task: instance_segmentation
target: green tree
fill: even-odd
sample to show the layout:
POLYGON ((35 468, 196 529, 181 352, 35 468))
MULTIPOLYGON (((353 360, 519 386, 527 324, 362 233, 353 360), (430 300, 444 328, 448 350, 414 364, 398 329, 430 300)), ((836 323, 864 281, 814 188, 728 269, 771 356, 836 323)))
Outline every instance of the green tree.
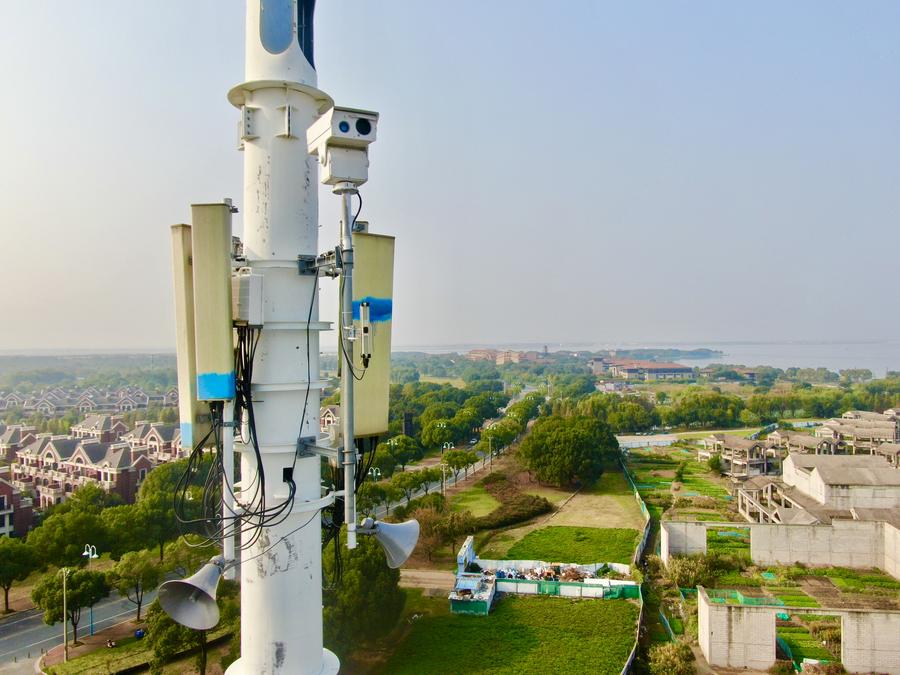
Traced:
POLYGON ((147 511, 135 505, 121 505, 105 509, 99 514, 105 530, 109 535, 108 539, 110 556, 115 560, 120 559, 127 552, 140 550, 157 544, 154 540, 148 536, 148 532, 153 531, 153 525, 147 522, 147 511))
POLYGON ((93 544, 99 551, 108 550, 108 535, 99 514, 91 510, 69 510, 52 514, 43 523, 28 534, 26 541, 37 554, 42 562, 59 566, 78 566, 84 564, 86 560, 82 555, 85 544, 93 544))
POLYGON ((148 550, 131 552, 123 555, 110 574, 110 581, 121 596, 125 597, 136 606, 137 610, 135 621, 141 621, 141 609, 145 593, 158 585, 161 574, 160 564, 153 554, 148 550))
POLYGON ((406 471, 395 474, 391 480, 391 485, 402 492, 408 505, 413 495, 422 485, 423 479, 420 471, 406 471))
POLYGON ((9 613, 9 590, 15 582, 23 580, 30 574, 37 569, 38 565, 37 557, 32 547, 21 540, 5 536, 0 536, 0 586, 4 591, 4 613, 9 613))
POLYGON ((556 415, 542 418, 535 423, 531 432, 520 445, 519 453, 528 468, 541 481, 556 485, 591 484, 599 478, 603 471, 604 462, 612 458, 618 450, 618 443, 607 425, 597 419, 580 416, 565 418, 556 415))
POLYGON ((377 508, 384 502, 385 496, 385 490, 379 483, 367 480, 359 488, 356 495, 357 499, 357 507, 363 516, 373 516, 377 508))
POLYGON ((440 447, 445 443, 452 442, 455 436, 452 421, 448 419, 442 419, 430 422, 423 427, 421 434, 422 443, 427 447, 432 448, 436 448, 440 447))
POLYGON ((386 444, 397 465, 404 471, 407 464, 414 459, 421 456, 421 452, 418 443, 412 438, 403 434, 399 434, 391 438, 386 444))
MULTIPOLYGON (((402 611, 405 597, 398 585, 399 581, 399 570, 388 568, 382 548, 373 537, 361 537, 357 548, 351 551, 344 548, 342 554, 343 567, 342 582, 325 595, 323 615, 325 644, 341 657, 363 641, 370 641, 387 634, 394 628, 402 611)), ((325 556, 322 563, 328 578, 333 576, 334 556, 325 556)), ((345 538, 342 532, 340 539, 344 543, 345 538)))
POLYGON ((469 452, 462 450, 449 450, 444 453, 442 461, 452 472, 454 477, 454 481, 458 479, 458 474, 469 465, 469 452))
MULTIPOLYGON (((205 674, 207 665, 207 631, 199 631, 188 628, 174 622, 162 609, 158 600, 154 600, 147 612, 148 640, 154 655, 151 664, 151 673, 161 673, 163 666, 184 651, 197 650, 196 665, 201 675, 205 674)), ((217 590, 217 602, 220 612, 220 621, 219 626, 239 630, 239 607, 238 600, 239 588, 236 583, 224 579, 219 582, 217 590)))
POLYGON ((422 481, 422 487, 426 495, 428 495, 432 484, 441 481, 442 477, 442 470, 438 467, 429 467, 419 471, 422 481))
POLYGON ((444 518, 441 524, 444 536, 451 546, 451 552, 455 553, 457 549, 457 542, 465 536, 474 532, 476 527, 476 520, 472 513, 468 509, 463 511, 450 511, 444 518))
POLYGON ((52 510, 53 514, 72 512, 80 512, 97 514, 107 508, 123 504, 124 502, 118 494, 104 491, 98 484, 90 482, 77 489, 62 504, 54 506, 52 510))
POLYGON ((376 449, 372 464, 373 468, 377 468, 381 473, 382 477, 387 478, 391 476, 394 472, 397 462, 390 450, 388 444, 379 444, 376 449))
POLYGON ((32 590, 32 599, 35 605, 44 612, 43 619, 46 624, 51 625, 63 620, 63 583, 62 574, 68 573, 66 583, 66 609, 73 631, 73 641, 77 644, 77 629, 82 609, 93 605, 100 600, 108 596, 110 591, 105 574, 96 571, 64 568, 65 569, 45 575, 32 590))
POLYGON ((419 537, 417 545, 421 550, 425 551, 428 560, 431 561, 433 554, 440 546, 443 542, 445 534, 444 525, 444 517, 434 506, 417 508, 410 514, 410 518, 416 520, 419 524, 419 537))
POLYGON ((202 537, 198 535, 185 535, 165 544, 164 557, 160 567, 163 572, 172 572, 183 578, 192 575, 198 568, 212 557, 221 552, 217 544, 208 542, 202 537))

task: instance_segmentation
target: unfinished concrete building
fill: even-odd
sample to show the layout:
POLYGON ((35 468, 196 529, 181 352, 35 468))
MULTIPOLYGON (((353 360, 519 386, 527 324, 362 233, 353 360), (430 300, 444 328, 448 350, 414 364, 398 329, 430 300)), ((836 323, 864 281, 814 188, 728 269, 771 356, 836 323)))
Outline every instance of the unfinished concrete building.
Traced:
POLYGON ((745 482, 736 491, 737 510, 749 522, 790 524, 826 524, 835 519, 892 521, 900 519, 900 470, 882 455, 817 455, 790 453, 783 463, 783 475, 779 477, 756 477, 745 482))
POLYGON ((776 457, 777 453, 773 451, 771 445, 766 441, 754 440, 728 434, 712 434, 701 441, 701 449, 697 455, 702 462, 718 454, 721 459, 721 472, 735 479, 741 480, 756 476, 765 475, 771 471, 773 467, 777 467, 776 457))

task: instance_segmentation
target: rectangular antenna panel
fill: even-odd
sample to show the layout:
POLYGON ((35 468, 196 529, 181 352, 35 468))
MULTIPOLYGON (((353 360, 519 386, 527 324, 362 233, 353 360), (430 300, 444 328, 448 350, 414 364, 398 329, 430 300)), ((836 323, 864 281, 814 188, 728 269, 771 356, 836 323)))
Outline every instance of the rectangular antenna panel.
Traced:
POLYGON ((357 338, 353 343, 353 363, 358 379, 354 379, 355 434, 357 438, 385 435, 388 429, 392 316, 394 237, 357 232, 353 236, 354 255, 353 312, 357 338), (362 356, 364 351, 370 354, 368 367, 364 369, 362 356))

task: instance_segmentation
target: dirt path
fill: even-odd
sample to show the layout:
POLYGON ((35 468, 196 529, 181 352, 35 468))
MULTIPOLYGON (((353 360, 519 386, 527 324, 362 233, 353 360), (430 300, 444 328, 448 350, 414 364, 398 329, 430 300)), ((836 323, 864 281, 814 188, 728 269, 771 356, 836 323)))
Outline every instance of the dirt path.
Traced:
POLYGON ((420 588, 428 590, 445 591, 448 593, 452 589, 455 582, 455 577, 454 573, 448 570, 418 569, 401 569, 401 576, 399 584, 402 587, 420 588))

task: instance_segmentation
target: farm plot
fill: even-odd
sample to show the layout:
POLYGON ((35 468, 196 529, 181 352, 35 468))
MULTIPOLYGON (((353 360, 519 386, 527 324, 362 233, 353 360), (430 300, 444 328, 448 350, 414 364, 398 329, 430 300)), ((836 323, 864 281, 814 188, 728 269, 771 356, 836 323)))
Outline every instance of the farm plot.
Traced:
POLYGON ((522 597, 506 597, 498 604, 488 617, 449 615, 444 598, 433 600, 434 611, 414 623, 409 633, 380 672, 398 675, 428 673, 432 675, 464 673, 494 674, 594 673, 614 675, 620 672, 632 648, 639 606, 626 600, 566 600, 558 598, 522 597))

